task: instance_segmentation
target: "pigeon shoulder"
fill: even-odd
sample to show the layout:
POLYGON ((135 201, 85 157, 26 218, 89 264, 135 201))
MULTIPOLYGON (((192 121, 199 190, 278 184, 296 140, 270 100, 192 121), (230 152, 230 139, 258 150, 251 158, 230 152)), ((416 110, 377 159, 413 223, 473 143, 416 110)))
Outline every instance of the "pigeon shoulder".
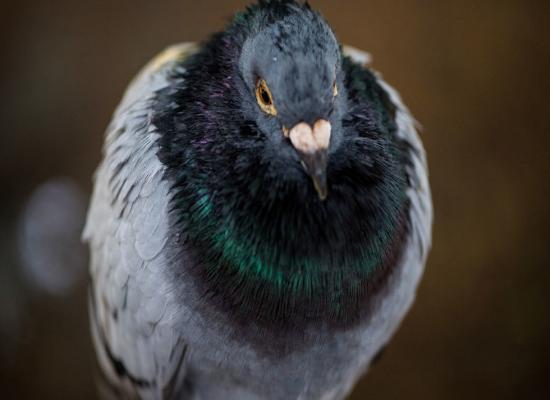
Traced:
POLYGON ((397 127, 396 135, 405 144, 410 160, 410 164, 406 166, 406 171, 409 182, 409 187, 407 194, 411 202, 410 214, 411 224, 414 231, 412 237, 419 253, 419 258, 423 266, 431 245, 431 235, 433 219, 433 211, 430 187, 428 180, 429 174, 426 153, 419 134, 420 125, 414 118, 402 99, 398 91, 383 79, 382 75, 372 67, 372 57, 369 53, 349 45, 342 45, 343 55, 350 58, 352 63, 370 71, 375 77, 376 81, 385 93, 395 110, 395 120, 397 127))

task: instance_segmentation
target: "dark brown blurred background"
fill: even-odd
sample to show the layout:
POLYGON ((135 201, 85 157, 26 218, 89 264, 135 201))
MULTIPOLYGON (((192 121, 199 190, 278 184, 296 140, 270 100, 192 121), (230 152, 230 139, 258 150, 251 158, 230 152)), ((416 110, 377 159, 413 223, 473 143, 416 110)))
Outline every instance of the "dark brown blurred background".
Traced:
MULTIPOLYGON (((533 0, 453 1, 311 1, 330 20, 340 40, 372 52, 375 66, 399 91, 424 128, 422 136, 428 152, 435 209, 434 245, 416 304, 380 362, 358 386, 352 399, 550 399, 550 265, 549 260, 550 210, 548 199, 550 180, 550 2, 533 0)), ((2 4, 0 83, 0 116, 2 129, 0 159, 0 397, 24 399, 95 398, 91 376, 92 352, 89 340, 85 302, 85 272, 63 291, 47 290, 31 282, 22 269, 17 240, 24 204, 37 186, 55 176, 69 176, 88 195, 91 188, 90 176, 99 160, 102 133, 129 79, 147 60, 166 45, 185 40, 201 40, 212 31, 220 29, 231 14, 243 6, 244 1, 98 1, 25 1, 2 4)))

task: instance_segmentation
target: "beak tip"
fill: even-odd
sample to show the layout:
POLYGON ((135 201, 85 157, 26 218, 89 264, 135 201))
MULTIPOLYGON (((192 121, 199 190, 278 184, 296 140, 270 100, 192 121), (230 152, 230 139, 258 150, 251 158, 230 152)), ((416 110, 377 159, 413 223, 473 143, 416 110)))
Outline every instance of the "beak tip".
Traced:
POLYGON ((314 187, 317 193, 319 198, 321 201, 325 201, 328 195, 328 191, 327 189, 326 182, 320 181, 316 179, 313 179, 314 185, 314 187))

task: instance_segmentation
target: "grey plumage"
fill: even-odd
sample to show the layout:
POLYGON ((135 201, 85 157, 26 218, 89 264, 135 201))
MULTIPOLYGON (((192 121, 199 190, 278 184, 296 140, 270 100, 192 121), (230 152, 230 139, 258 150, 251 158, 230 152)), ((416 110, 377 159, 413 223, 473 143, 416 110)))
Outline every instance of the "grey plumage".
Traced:
MULTIPOLYGON (((95 186, 84 235, 91 248, 90 314, 94 343, 109 391, 122 398, 163 399, 182 398, 190 384, 193 388, 192 398, 207 400, 226 399, 337 400, 346 396, 380 348, 387 343, 411 304, 422 272, 431 240, 432 211, 424 150, 416 132, 414 121, 397 93, 378 76, 378 80, 396 107, 398 134, 410 145, 412 163, 408 172, 413 181, 409 190, 411 227, 405 250, 387 285, 373 299, 372 318, 351 328, 335 332, 324 328, 307 328, 303 334, 309 345, 281 357, 271 357, 236 339, 222 312, 209 309, 200 313, 202 299, 194 287, 188 284, 188 270, 178 270, 178 280, 173 279, 173 257, 186 257, 177 252, 179 238, 170 235, 170 183, 164 179, 164 167, 157 157, 157 128, 152 121, 151 101, 156 91, 172 84, 173 69, 182 67, 175 60, 185 58, 196 50, 195 44, 182 44, 170 48, 150 63, 131 84, 115 114, 107 131, 102 161, 95 175, 95 186)), ((354 50, 349 54, 363 64, 370 58, 354 50)))

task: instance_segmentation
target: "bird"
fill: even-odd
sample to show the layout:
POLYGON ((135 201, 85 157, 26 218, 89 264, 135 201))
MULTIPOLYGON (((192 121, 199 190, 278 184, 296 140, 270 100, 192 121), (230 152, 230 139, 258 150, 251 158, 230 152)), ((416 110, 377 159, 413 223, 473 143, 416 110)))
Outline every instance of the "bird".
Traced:
POLYGON ((418 135, 418 125, 396 92, 371 66, 369 53, 341 44, 326 19, 307 3, 290 0, 259 0, 234 15, 222 30, 200 43, 185 42, 168 47, 141 70, 129 86, 106 131, 101 161, 94 176, 94 186, 83 235, 90 248, 89 312, 92 338, 96 353, 101 394, 106 398, 142 399, 265 400, 334 400, 346 398, 390 339, 411 306, 431 247, 432 207, 425 150, 418 135))

